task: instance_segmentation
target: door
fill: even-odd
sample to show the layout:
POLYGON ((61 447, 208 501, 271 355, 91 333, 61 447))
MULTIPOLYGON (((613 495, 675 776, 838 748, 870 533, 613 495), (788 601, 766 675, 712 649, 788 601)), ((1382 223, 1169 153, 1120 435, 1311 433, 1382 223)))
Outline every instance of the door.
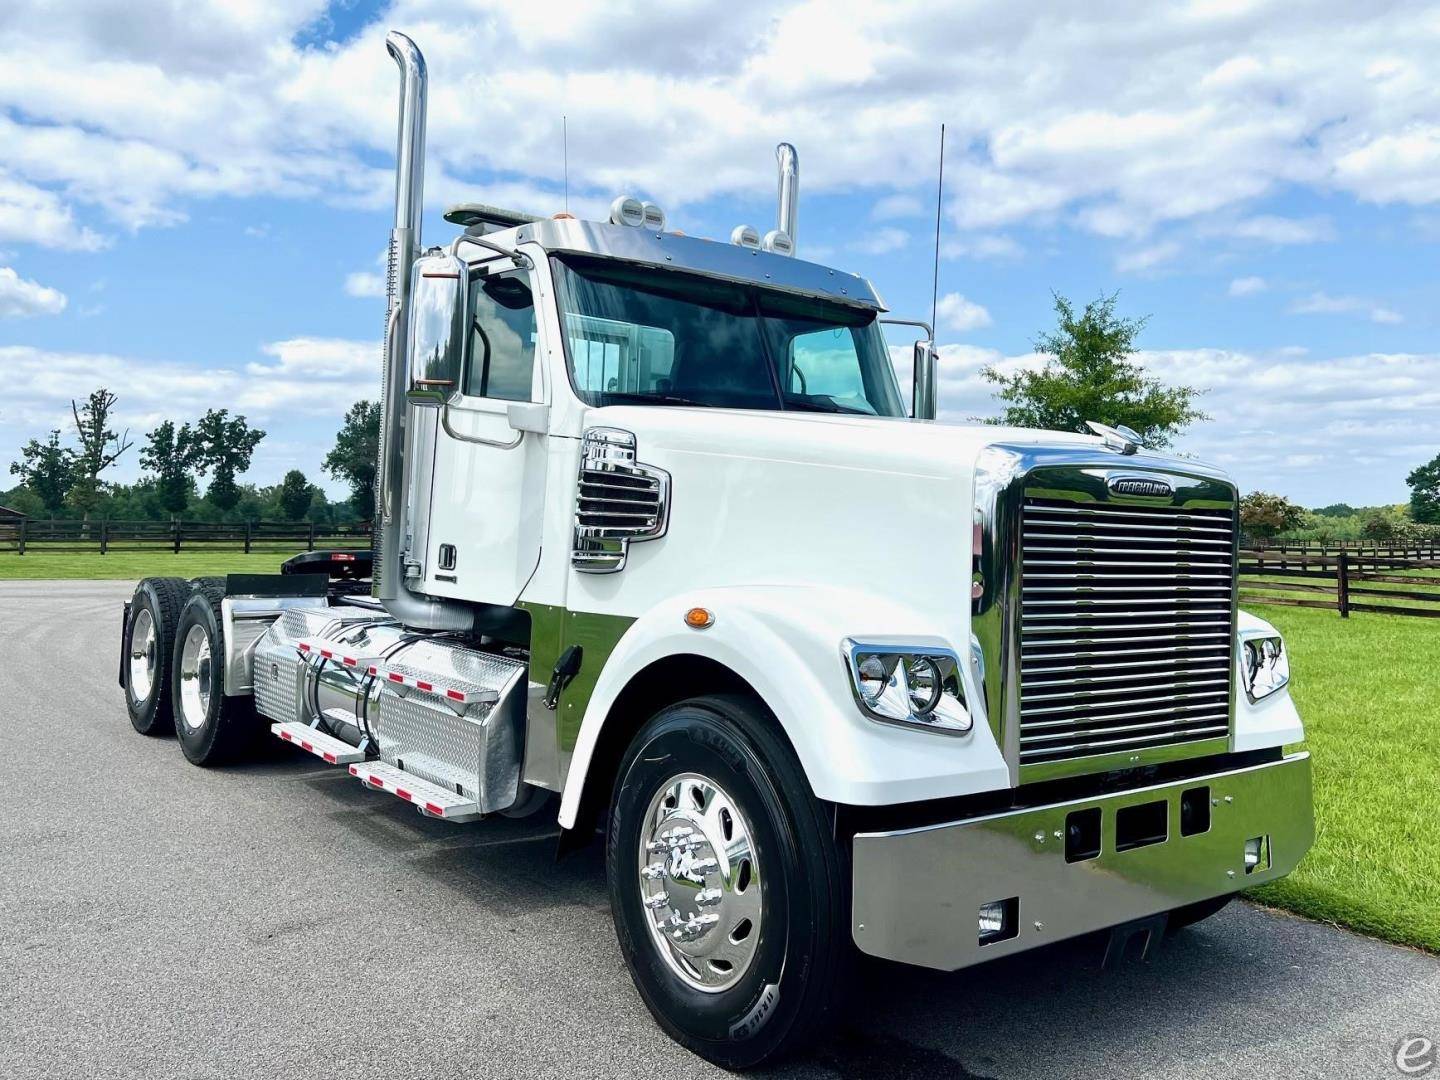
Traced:
POLYGON ((459 394, 438 411, 434 473, 430 480, 431 512, 425 539, 427 593, 507 606, 515 602, 538 563, 545 489, 546 435, 519 431, 510 425, 509 409, 517 403, 543 402, 544 382, 537 358, 540 331, 532 274, 505 258, 472 267, 469 288, 470 338, 459 394))

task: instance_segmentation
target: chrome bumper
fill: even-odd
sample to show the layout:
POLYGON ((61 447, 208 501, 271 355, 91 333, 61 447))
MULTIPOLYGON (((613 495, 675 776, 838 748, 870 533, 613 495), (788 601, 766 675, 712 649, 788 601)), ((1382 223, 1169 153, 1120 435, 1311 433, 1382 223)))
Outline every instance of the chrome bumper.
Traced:
POLYGON ((1195 777, 1185 781, 934 826, 891 832, 858 834, 854 841, 852 934, 859 948, 870 955, 947 971, 1145 917, 1278 878, 1291 871, 1314 841, 1310 756, 1302 752, 1273 763, 1195 777), (1093 822, 1096 815, 1072 819, 1071 814, 1099 810, 1099 854, 1079 861, 1067 861, 1067 823, 1093 822), (980 906, 1014 900, 1014 936, 980 944, 977 922, 980 906), (1183 835, 1180 806, 1183 793, 1207 787, 1208 827, 1198 832, 1192 816, 1183 835), (1246 870, 1245 841, 1265 837, 1269 864, 1246 870), (1117 838, 1141 844, 1117 851, 1117 838), (1117 833, 1117 812, 1126 811, 1117 833))

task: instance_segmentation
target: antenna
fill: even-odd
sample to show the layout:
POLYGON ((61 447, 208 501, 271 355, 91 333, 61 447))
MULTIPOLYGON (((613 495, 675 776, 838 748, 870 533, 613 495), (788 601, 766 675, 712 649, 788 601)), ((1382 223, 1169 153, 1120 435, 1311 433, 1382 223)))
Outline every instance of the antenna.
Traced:
POLYGON ((942 122, 940 129, 940 142, 939 167, 937 187, 936 234, 935 244, 934 267, 932 282, 932 315, 931 324, 932 328, 936 326, 938 307, 938 281, 940 257, 941 220, 942 214, 945 130, 945 124, 942 122))
POLYGON ((568 212, 568 116, 562 114, 562 153, 564 177, 564 209, 567 214, 568 212))

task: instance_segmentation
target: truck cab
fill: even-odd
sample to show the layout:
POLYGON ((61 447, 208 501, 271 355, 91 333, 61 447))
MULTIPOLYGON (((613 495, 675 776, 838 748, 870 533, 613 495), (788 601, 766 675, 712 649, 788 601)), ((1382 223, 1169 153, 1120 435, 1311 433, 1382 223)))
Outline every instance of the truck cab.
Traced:
POLYGON ((297 574, 195 586, 154 578, 127 605, 121 679, 138 730, 175 730, 187 757, 202 765, 236 752, 253 731, 268 731, 439 820, 478 823, 495 814, 553 814, 565 848, 604 839, 616 931, 639 992, 665 1030, 709 1060, 745 1068, 804 1045, 832 1017, 856 952, 949 971, 1092 931, 1153 934, 1214 912, 1237 891, 1291 871, 1313 840, 1308 755, 1284 750, 1303 738, 1279 633, 1237 608, 1238 493, 1219 469, 1148 452, 1131 433, 1102 426, 1083 434, 937 422, 934 343, 920 340, 903 389, 882 332, 885 305, 864 279, 796 256, 797 155, 782 146, 778 227, 709 241, 668 230, 659 207, 618 197, 607 221, 543 218, 467 204, 446 213, 459 232, 438 248, 418 242, 426 74, 418 48, 392 33, 402 98, 372 596, 297 574))

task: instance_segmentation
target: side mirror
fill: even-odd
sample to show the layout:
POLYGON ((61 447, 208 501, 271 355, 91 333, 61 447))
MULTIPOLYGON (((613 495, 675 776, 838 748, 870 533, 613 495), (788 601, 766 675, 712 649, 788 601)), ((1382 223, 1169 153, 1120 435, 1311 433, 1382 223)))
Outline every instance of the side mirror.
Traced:
POLYGON ((935 420, 937 410, 938 356, 933 340, 919 340, 914 345, 912 415, 914 419, 935 420))
POLYGON ((446 403, 460 388, 467 334, 467 268, 461 260, 446 254, 432 254, 416 259, 413 267, 410 294, 410 355, 407 400, 416 405, 437 406, 446 403))

